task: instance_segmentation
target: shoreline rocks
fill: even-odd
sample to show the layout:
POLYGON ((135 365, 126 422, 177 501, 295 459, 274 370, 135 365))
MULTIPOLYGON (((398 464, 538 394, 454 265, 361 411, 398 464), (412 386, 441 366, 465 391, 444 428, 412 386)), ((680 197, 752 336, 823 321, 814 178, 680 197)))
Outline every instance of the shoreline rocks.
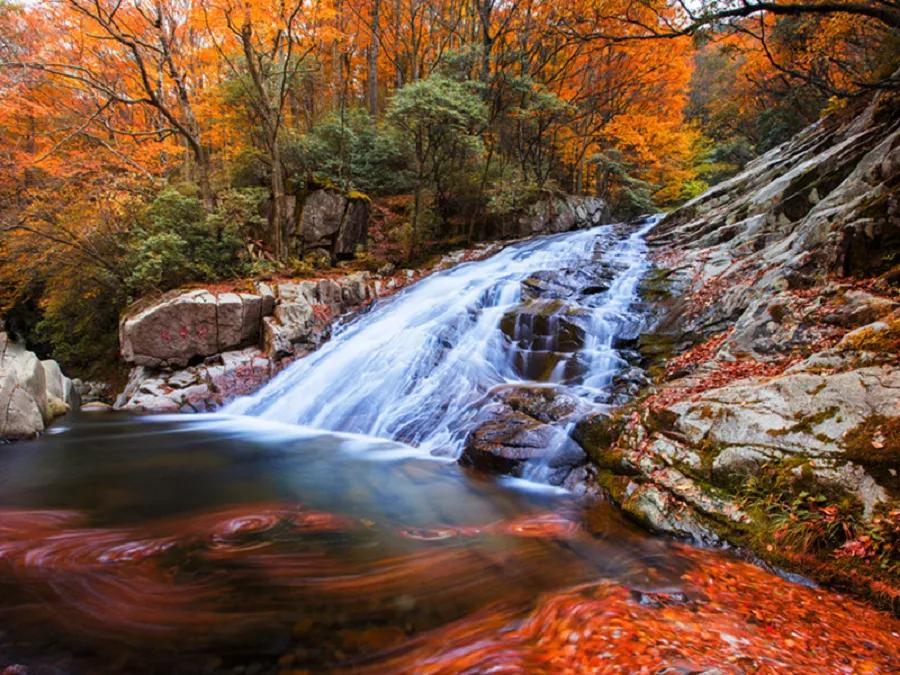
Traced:
POLYGON ((169 293, 155 304, 144 304, 125 316, 121 323, 121 353, 123 360, 134 365, 125 388, 116 400, 115 409, 148 412, 199 412, 216 409, 233 398, 250 393, 263 384, 287 363, 316 349, 329 337, 331 328, 336 321, 363 308, 381 292, 399 287, 399 282, 393 281, 390 288, 364 271, 336 279, 255 283, 255 292, 215 292, 203 289, 169 293))
POLYGON ((575 434, 595 463, 598 480, 615 503, 652 529, 705 542, 727 542, 747 547, 765 560, 840 585, 890 605, 900 593, 896 552, 878 547, 900 530, 900 294, 892 282, 900 238, 900 205, 896 190, 900 173, 900 115, 885 96, 877 95, 852 119, 828 117, 748 165, 743 172, 669 214, 647 236, 657 267, 644 284, 646 302, 659 313, 654 330, 637 342, 655 382, 611 417, 585 420, 575 434))
POLYGON ((53 419, 64 414, 77 403, 77 396, 71 380, 63 375, 57 362, 50 360, 41 360, 21 344, 13 341, 7 333, 0 329, 0 439, 14 440, 32 438, 42 432, 53 419))

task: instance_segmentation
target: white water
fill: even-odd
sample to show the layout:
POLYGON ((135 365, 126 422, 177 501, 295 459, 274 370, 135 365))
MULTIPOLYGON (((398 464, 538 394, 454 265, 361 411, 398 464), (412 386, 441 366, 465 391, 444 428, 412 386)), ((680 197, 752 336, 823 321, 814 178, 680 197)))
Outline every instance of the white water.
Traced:
MULTIPOLYGON (((224 411, 320 428, 402 440, 438 454, 459 455, 465 435, 464 421, 482 401, 484 394, 497 385, 526 382, 522 367, 542 354, 516 352, 514 341, 500 330, 500 319, 522 301, 521 282, 538 271, 569 269, 584 275, 599 263, 615 271, 606 291, 579 301, 578 319, 586 334, 580 349, 567 355, 541 380, 562 386, 592 402, 604 402, 611 379, 624 363, 613 347, 615 337, 635 337, 641 321, 634 311, 637 284, 648 266, 643 235, 652 223, 623 235, 622 226, 608 226, 539 238, 512 245, 486 260, 468 263, 433 275, 377 305, 342 328, 317 352, 291 365, 257 393, 234 402, 224 411)), ((520 337, 518 323, 513 338, 520 337)))

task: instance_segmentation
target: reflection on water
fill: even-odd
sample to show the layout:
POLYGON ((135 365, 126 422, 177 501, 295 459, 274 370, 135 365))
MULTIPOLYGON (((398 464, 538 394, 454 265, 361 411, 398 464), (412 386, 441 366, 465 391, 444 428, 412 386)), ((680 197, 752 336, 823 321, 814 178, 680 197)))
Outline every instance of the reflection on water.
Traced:
MULTIPOLYGON (((815 602, 815 592, 755 569, 745 574, 720 554, 690 549, 643 533, 603 503, 586 503, 571 495, 501 483, 390 442, 228 417, 145 419, 112 416, 79 419, 69 428, 35 442, 0 446, 0 667, 19 662, 33 672, 275 673, 332 670, 375 672, 560 672, 581 662, 583 667, 628 663, 667 626, 683 626, 663 638, 674 650, 692 634, 691 621, 720 604, 723 608, 742 603, 758 610, 772 583, 789 587, 794 607, 815 602), (727 572, 732 600, 720 601, 706 582, 727 572), (741 590, 742 579, 752 579, 760 597, 741 590)), ((846 644, 878 669, 897 664, 896 645, 886 638, 897 624, 872 611, 866 629, 882 631, 874 643, 845 636, 846 644)), ((752 645, 754 630, 769 644, 783 633, 741 614, 727 617, 737 638, 752 645)), ((707 644, 706 657, 644 655, 649 663, 683 662, 688 667, 715 665, 716 652, 707 644)))

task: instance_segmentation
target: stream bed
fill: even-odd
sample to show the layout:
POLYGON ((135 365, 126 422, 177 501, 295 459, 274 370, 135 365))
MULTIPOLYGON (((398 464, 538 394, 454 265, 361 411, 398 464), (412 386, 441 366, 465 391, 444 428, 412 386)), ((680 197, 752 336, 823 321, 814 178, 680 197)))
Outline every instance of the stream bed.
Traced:
MULTIPOLYGON (((897 672, 900 668, 900 621, 846 597, 772 572, 723 551, 698 548, 643 531, 602 499, 554 486, 559 456, 573 456, 566 417, 615 404, 612 382, 628 365, 622 347, 641 330, 636 287, 648 264, 641 234, 648 224, 631 230, 611 226, 517 243, 491 258, 433 275, 347 324, 322 350, 292 365, 254 396, 235 402, 221 414, 149 417, 70 414, 35 442, 0 445, 0 672, 4 675, 90 673, 502 673, 897 672), (499 447, 512 452, 510 475, 479 471, 456 460, 499 447), (551 388, 571 404, 559 419, 545 418, 533 387, 551 388), (509 426, 524 429, 521 436, 497 436, 509 426)), ((582 454, 565 467, 568 482, 585 460, 582 454)))

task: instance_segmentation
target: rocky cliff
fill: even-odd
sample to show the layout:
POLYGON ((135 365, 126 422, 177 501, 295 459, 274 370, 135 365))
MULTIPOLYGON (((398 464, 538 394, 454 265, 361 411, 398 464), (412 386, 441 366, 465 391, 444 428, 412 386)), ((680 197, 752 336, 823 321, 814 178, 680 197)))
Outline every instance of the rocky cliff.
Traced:
POLYGON ((640 346, 655 380, 639 399, 612 417, 598 415, 582 423, 575 434, 596 461, 600 482, 624 509, 656 529, 704 540, 745 544, 764 558, 871 593, 886 604, 897 603, 900 573, 900 363, 900 306, 897 286, 900 246, 900 110, 896 96, 881 94, 861 109, 834 114, 748 165, 743 172, 668 215, 649 235, 658 268, 644 283, 644 296, 658 317, 654 331, 642 337, 640 346))

